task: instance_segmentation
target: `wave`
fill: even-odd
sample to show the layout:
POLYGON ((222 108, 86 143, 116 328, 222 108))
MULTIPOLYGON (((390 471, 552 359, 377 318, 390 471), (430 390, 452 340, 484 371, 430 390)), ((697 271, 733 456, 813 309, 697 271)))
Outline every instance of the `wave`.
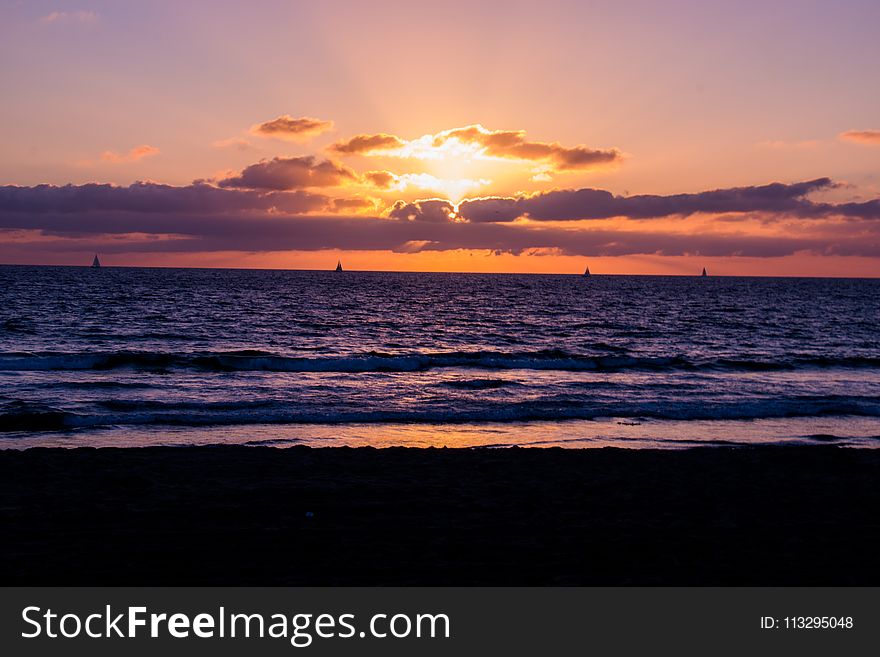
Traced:
POLYGON ((465 380, 459 380, 443 381, 441 384, 447 387, 464 390, 483 390, 496 389, 504 387, 509 387, 522 385, 518 382, 502 379, 467 379, 465 380))
POLYGON ((223 372, 239 371, 368 373, 373 372, 412 372, 443 368, 468 368, 494 370, 508 369, 612 372, 626 370, 657 371, 693 370, 742 371, 781 371, 797 369, 850 368, 880 368, 880 357, 860 356, 829 357, 797 356, 774 360, 722 358, 698 360, 683 356, 653 357, 622 355, 579 355, 560 350, 538 350, 521 352, 473 351, 397 354, 375 352, 329 357, 293 357, 257 351, 179 353, 138 352, 134 351, 75 353, 0 353, 0 371, 38 371, 135 369, 153 371, 184 369, 223 372))
POLYGON ((72 424, 75 420, 75 414, 38 403, 16 401, 5 404, 0 415, 0 431, 5 432, 22 431, 58 431, 72 428, 72 424))
POLYGON ((46 389, 56 389, 61 388, 75 390, 112 390, 143 389, 153 388, 154 386, 148 383, 142 382, 103 380, 96 380, 94 381, 54 381, 41 384, 40 387, 46 389))
POLYGON ((37 332, 33 322, 31 320, 24 318, 11 318, 0 322, 0 331, 11 333, 32 334, 36 334, 37 332))
POLYGON ((658 403, 566 403, 550 400, 486 404, 456 408, 421 406, 395 410, 375 408, 352 409, 320 405, 302 406, 295 403, 268 400, 233 402, 167 402, 147 400, 108 400, 94 404, 100 411, 84 410, 77 412, 55 408, 42 404, 20 401, 4 404, 0 409, 0 432, 55 431, 120 426, 162 425, 167 426, 215 426, 269 424, 347 424, 414 423, 445 424, 533 422, 628 418, 640 421, 663 420, 685 421, 752 420, 777 418, 845 416, 880 417, 880 398, 874 397, 797 397, 774 400, 757 399, 725 404, 712 404, 702 400, 658 403))

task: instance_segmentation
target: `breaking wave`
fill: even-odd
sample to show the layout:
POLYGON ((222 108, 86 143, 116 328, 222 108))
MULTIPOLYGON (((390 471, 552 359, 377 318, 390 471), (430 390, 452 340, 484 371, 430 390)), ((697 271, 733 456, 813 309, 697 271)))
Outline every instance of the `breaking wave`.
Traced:
POLYGON ((578 402, 548 399, 508 403, 490 403, 453 408, 429 406, 382 410, 374 408, 353 409, 264 400, 240 402, 168 402, 145 400, 109 400, 97 403, 98 410, 73 412, 41 404, 17 401, 0 406, 0 432, 52 431, 117 426, 141 426, 148 425, 193 426, 265 424, 433 423, 491 423, 584 420, 618 417, 651 420, 743 420, 795 417, 849 416, 880 417, 880 397, 794 397, 771 400, 753 400, 724 404, 707 404, 702 400, 670 402, 578 402))
POLYGON ((520 369, 525 370, 598 371, 640 370, 645 371, 701 370, 738 371, 779 371, 816 368, 880 368, 880 358, 855 356, 849 357, 792 357, 782 360, 764 360, 723 358, 700 360, 690 359, 683 356, 649 357, 622 355, 579 355, 560 350, 542 350, 521 352, 477 351, 395 354, 375 352, 331 357, 293 357, 257 351, 180 353, 160 353, 131 351, 86 353, 0 353, 0 371, 112 370, 121 369, 162 370, 189 369, 224 372, 240 371, 369 373, 374 372, 410 372, 446 368, 468 368, 492 370, 520 369))

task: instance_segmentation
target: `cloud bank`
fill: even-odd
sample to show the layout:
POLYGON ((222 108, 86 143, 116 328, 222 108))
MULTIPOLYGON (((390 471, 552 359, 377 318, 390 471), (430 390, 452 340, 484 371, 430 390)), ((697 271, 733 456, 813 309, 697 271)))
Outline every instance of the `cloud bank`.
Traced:
POLYGON ((791 184, 774 183, 766 185, 713 190, 689 194, 616 196, 607 191, 597 189, 559 190, 518 197, 493 197, 462 201, 459 207, 459 214, 471 222, 509 222, 521 217, 539 221, 564 221, 605 219, 615 217, 624 217, 632 219, 648 219, 697 214, 766 213, 811 217, 837 213, 850 216, 875 216, 877 201, 859 204, 828 205, 810 202, 804 198, 808 193, 832 187, 834 183, 828 177, 791 184))
MULTIPOLYGON (((335 198, 303 189, 292 189, 288 169, 283 166, 282 185, 275 182, 269 165, 241 177, 256 178, 262 186, 239 189, 238 183, 221 186, 199 183, 181 187, 142 182, 125 187, 102 184, 20 187, 0 186, 0 230, 31 235, 31 243, 17 248, 100 250, 106 252, 272 251, 334 249, 408 252, 474 249, 517 254, 541 249, 578 256, 617 256, 638 254, 776 257, 805 251, 817 254, 880 257, 880 199, 866 202, 832 204, 810 201, 807 195, 835 184, 827 178, 789 184, 778 183, 667 196, 653 195, 619 197, 598 189, 562 190, 522 197, 471 199, 456 206, 444 198, 395 203, 385 216, 357 216, 375 209, 375 201, 356 197, 335 198), (756 232, 740 223, 705 221, 715 213, 756 214, 762 218, 786 217, 773 231, 756 232), (703 214, 697 231, 687 220, 655 230, 652 219, 703 214), (565 224, 574 220, 604 219, 624 217, 615 224, 565 224)), ((348 175, 309 157, 293 166, 303 185, 348 175)))
MULTIPOLYGON (((258 191, 225 189, 202 183, 185 186, 176 186, 139 182, 126 187, 103 184, 68 185, 62 186, 41 185, 32 187, 0 186, 0 222, 4 217, 54 214, 68 216, 72 226, 85 217, 107 213, 135 213, 153 216, 166 215, 173 217, 179 214, 202 215, 228 214, 255 211, 297 214, 325 210, 330 201, 329 197, 304 191, 263 193, 258 191)), ((20 228, 39 227, 39 218, 34 223, 16 226, 20 228)))
POLYGON ((871 233, 839 231, 832 237, 808 235, 751 235, 739 232, 704 233, 609 229, 573 230, 556 227, 529 227, 521 225, 459 223, 448 221, 416 221, 336 216, 198 215, 151 215, 130 212, 119 216, 93 213, 71 222, 70 215, 47 213, 38 217, 2 213, 0 217, 0 228, 39 229, 43 238, 33 243, 43 250, 71 250, 73 241, 82 250, 122 253, 131 252, 186 252, 241 251, 260 252, 292 250, 306 251, 326 249, 388 251, 407 253, 461 249, 484 250, 520 254, 543 249, 575 256, 677 255, 779 257, 804 252, 827 255, 880 257, 880 234, 875 228, 871 233), (115 234, 126 239, 107 239, 115 234))

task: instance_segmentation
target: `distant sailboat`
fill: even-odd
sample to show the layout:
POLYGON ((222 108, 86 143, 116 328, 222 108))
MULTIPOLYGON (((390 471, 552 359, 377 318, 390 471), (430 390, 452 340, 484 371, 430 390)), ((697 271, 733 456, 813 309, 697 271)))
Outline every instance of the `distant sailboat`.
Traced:
POLYGON ((98 256, 95 254, 93 262, 91 266, 91 268, 100 268, 101 266, 98 256))
POLYGON ((338 272, 342 272, 343 270, 342 263, 341 265, 341 260, 338 260, 337 267, 336 265, 335 271, 338 272))
POLYGON ((706 277, 708 276, 706 268, 704 267, 702 270, 701 277, 706 277))
POLYGON ((591 273, 589 267, 587 266, 583 275, 583 276, 587 277, 591 276, 591 273))

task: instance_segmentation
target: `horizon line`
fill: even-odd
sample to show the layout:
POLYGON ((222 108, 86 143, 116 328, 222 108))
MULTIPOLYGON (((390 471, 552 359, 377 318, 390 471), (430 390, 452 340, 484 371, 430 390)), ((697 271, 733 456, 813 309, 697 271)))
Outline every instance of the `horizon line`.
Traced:
MULTIPOLYGON (((433 274, 529 276, 570 276, 582 278, 622 276, 633 277, 664 277, 687 278, 703 278, 700 271, 694 274, 674 274, 670 273, 658 274, 632 273, 605 273, 591 272, 587 277, 583 273, 565 272, 517 272, 503 271, 497 272, 461 271, 393 270, 395 269, 381 270, 347 269, 338 273, 334 268, 318 269, 253 267, 208 267, 153 265, 145 266, 119 265, 102 265, 99 269, 141 269, 249 271, 308 272, 312 273, 323 272, 336 274, 363 273, 433 274)), ((833 275, 819 276, 804 276, 780 274, 776 275, 756 274, 710 274, 706 278, 780 278, 803 279, 854 280, 879 280, 880 276, 837 276, 833 275)), ((89 265, 30 263, 0 263, 0 267, 41 267, 94 269, 89 265)))

